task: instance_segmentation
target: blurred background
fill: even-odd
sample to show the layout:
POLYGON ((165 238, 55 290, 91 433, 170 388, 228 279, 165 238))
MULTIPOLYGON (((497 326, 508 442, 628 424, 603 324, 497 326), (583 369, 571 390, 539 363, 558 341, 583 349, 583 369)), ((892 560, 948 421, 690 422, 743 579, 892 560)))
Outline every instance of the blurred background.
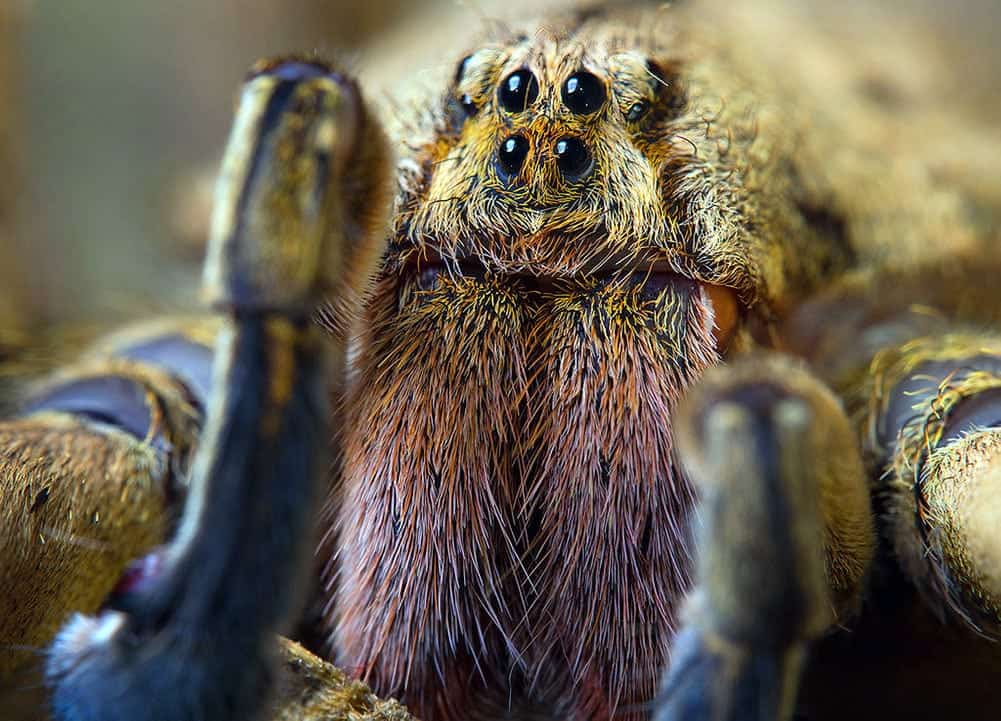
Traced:
MULTIPOLYGON (((40 317, 72 320, 96 318, 116 319, 193 305, 196 270, 208 215, 208 189, 225 140, 236 89, 247 67, 260 56, 297 50, 344 58, 376 102, 420 84, 422 73, 444 65, 452 67, 489 22, 527 20, 546 7, 569 5, 566 0, 188 0, 0 0, 0 329, 25 325, 29 307, 40 317)), ((879 63, 898 37, 920 31, 918 60, 910 72, 921 74, 929 68, 946 79, 933 103, 971 107, 986 127, 1000 127, 1001 5, 997 0, 891 0, 874 9, 864 0, 833 4, 788 2, 715 2, 723 12, 749 12, 766 19, 777 7, 815 13, 813 20, 842 35, 851 60, 879 63)))

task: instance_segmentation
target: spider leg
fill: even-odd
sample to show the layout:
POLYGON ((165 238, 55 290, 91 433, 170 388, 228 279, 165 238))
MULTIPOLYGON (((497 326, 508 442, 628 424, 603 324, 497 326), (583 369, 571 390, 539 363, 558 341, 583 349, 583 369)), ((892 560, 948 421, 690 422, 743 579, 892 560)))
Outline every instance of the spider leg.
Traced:
POLYGON ((56 721, 165 721, 257 718, 271 683, 276 631, 283 630, 300 603, 299 585, 310 558, 313 519, 328 440, 327 376, 330 360, 311 314, 328 293, 339 303, 330 313, 341 317, 354 308, 379 254, 377 234, 383 209, 378 191, 358 204, 346 192, 380 188, 386 175, 381 134, 368 116, 354 83, 318 61, 281 60, 257 66, 245 85, 220 177, 205 275, 205 291, 212 308, 222 313, 203 430, 193 458, 185 509, 173 541, 147 558, 136 580, 114 595, 96 616, 77 615, 64 625, 49 650, 46 672, 56 721))
POLYGON ((885 349, 875 356, 866 418, 872 452, 885 470, 881 484, 892 547, 901 566, 928 604, 943 618, 951 617, 988 636, 997 637, 1001 629, 1001 538, 998 534, 1001 508, 997 500, 1001 491, 1001 338, 984 333, 955 331, 916 338, 902 345, 885 349))
POLYGON ((831 392, 800 365, 781 356, 757 356, 713 370, 693 391, 681 413, 679 440, 680 459, 701 491, 697 515, 699 564, 697 584, 688 601, 685 624, 675 640, 672 663, 654 718, 660 721, 707 719, 778 720, 791 718, 808 645, 835 622, 855 611, 876 544, 868 490, 854 436, 840 405, 831 392))
POLYGON ((0 642, 7 647, 0 657, 0 679, 31 663, 52 638, 70 610, 94 613, 122 577, 126 564, 164 541, 171 523, 171 510, 184 495, 184 480, 200 427, 204 397, 195 380, 210 371, 211 349, 197 338, 212 336, 214 322, 191 319, 163 321, 139 334, 126 333, 43 381, 26 387, 17 402, 18 416, 0 422, 0 642))

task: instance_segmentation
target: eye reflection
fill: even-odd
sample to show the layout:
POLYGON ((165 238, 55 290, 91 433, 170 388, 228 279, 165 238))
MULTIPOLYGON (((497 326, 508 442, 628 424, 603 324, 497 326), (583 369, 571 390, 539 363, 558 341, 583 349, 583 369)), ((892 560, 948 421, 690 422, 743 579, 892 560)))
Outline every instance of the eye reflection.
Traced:
POLYGON ((573 113, 583 115, 594 113, 603 105, 606 97, 606 91, 603 83, 598 77, 587 71, 581 70, 569 77, 564 84, 561 93, 562 100, 573 113))

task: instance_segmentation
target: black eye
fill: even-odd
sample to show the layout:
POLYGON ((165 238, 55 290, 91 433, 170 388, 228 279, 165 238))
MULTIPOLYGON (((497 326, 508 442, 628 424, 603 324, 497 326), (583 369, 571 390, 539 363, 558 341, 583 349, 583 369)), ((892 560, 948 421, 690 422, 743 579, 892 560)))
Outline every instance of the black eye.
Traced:
POLYGON ((606 96, 605 88, 600 79, 593 74, 586 71, 579 71, 567 79, 562 89, 562 99, 565 104, 574 114, 589 114, 598 110, 604 103, 606 96))
POLYGON ((510 112, 522 112, 537 99, 539 90, 536 78, 530 71, 524 69, 512 73, 503 80, 498 92, 499 102, 504 109, 510 112))
POLYGON ((628 121, 633 122, 637 121, 645 115, 649 108, 649 104, 644 101, 639 101, 632 104, 625 115, 628 121))
POLYGON ((567 178, 571 180, 579 179, 589 171, 591 166, 591 157, 585 145, 580 139, 573 137, 559 139, 554 147, 554 154, 557 159, 558 166, 562 174, 567 178))
POLYGON ((528 154, 529 146, 527 139, 520 135, 512 135, 502 142, 497 152, 497 161, 503 175, 509 178, 518 174, 528 154))
POLYGON ((466 115, 471 117, 476 114, 478 108, 472 98, 467 94, 463 94, 460 100, 460 104, 466 115))
POLYGON ((470 59, 472 58, 472 55, 468 55, 462 59, 457 67, 453 82, 456 84, 460 83, 466 71, 466 68, 470 59))
MULTIPOLYGON (((463 93, 459 99, 459 103, 463 111, 467 117, 474 116, 479 109, 469 94, 463 93)), ((472 55, 468 55, 460 62, 456 70, 453 84, 457 85, 461 82, 465 74, 467 67, 472 55)))

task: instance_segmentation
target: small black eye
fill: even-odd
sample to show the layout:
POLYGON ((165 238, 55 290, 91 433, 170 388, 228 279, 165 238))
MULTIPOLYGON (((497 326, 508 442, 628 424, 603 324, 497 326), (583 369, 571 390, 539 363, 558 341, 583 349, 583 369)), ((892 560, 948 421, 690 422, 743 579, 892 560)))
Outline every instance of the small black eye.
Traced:
POLYGON ((475 115, 479 108, 468 94, 463 94, 460 100, 460 104, 463 110, 468 117, 475 115))
MULTIPOLYGON (((478 108, 469 93, 464 93, 460 96, 459 103, 466 116, 470 117, 476 114, 478 108)), ((467 55, 459 64, 456 70, 454 80, 454 85, 459 85, 464 77, 470 60, 473 55, 467 55)))
POLYGON ((535 77, 529 70, 523 69, 510 74, 503 80, 498 92, 499 102, 504 109, 510 112, 522 112, 538 98, 539 87, 535 77))
POLYGON ((565 104, 574 114, 590 114, 600 109, 606 99, 606 90, 600 79, 593 74, 586 71, 579 71, 567 79, 562 89, 562 99, 565 104))
POLYGON ((472 58, 472 55, 467 55, 459 63, 454 76, 454 84, 459 84, 464 77, 469 60, 472 58))
POLYGON ((559 139, 554 147, 554 154, 557 159, 557 163, 561 172, 567 179, 574 180, 580 179, 591 170, 591 157, 585 145, 580 139, 573 137, 559 139))
POLYGON ((502 142, 497 152, 497 161, 503 175, 509 178, 518 174, 528 155, 529 145, 527 139, 520 135, 513 135, 502 142))
POLYGON ((629 122, 635 122, 644 116, 650 107, 648 103, 644 101, 637 101, 631 105, 626 114, 626 117, 629 122))

